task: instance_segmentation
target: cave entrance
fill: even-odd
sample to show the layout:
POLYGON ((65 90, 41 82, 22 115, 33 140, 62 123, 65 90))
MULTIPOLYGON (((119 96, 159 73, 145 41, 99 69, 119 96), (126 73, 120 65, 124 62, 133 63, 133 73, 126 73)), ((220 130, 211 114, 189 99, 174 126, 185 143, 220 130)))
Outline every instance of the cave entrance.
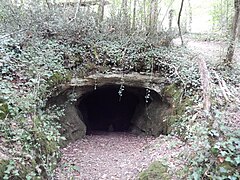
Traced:
POLYGON ((171 131, 171 117, 175 112, 174 97, 172 97, 172 87, 175 89, 173 85, 165 85, 162 79, 154 78, 152 84, 148 83, 150 77, 142 75, 131 74, 124 76, 124 89, 120 98, 119 93, 121 89, 122 76, 112 74, 99 76, 96 82, 96 76, 83 79, 73 79, 71 83, 65 87, 59 92, 57 90, 57 95, 48 99, 47 106, 49 107, 54 106, 64 108, 64 115, 60 117, 59 121, 61 125, 60 133, 67 139, 66 143, 72 141, 82 138, 87 134, 93 134, 92 131, 112 131, 129 132, 138 135, 149 135, 157 137, 161 134, 166 134, 171 131), (97 89, 93 90, 97 81, 98 83, 97 89), (78 101, 72 101, 76 99, 78 101))
MULTIPOLYGON (((79 99, 78 108, 82 116, 83 121, 87 128, 87 134, 91 134, 94 131, 130 131, 134 122, 134 117, 137 109, 141 101, 140 97, 136 90, 126 86, 122 92, 122 96, 119 95, 120 91, 119 85, 113 85, 101 87, 84 95, 79 99)), ((140 92, 142 89, 140 87, 140 92)))

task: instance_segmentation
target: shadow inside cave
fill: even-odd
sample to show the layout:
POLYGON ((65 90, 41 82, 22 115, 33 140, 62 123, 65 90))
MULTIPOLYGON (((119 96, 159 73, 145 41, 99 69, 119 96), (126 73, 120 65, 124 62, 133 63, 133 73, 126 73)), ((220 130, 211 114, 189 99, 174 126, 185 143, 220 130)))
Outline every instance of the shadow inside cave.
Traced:
POLYGON ((133 121, 132 121, 137 108, 140 102, 139 96, 130 91, 126 88, 122 93, 122 97, 118 94, 119 86, 106 86, 86 94, 79 100, 78 107, 83 117, 83 120, 87 128, 87 135, 93 131, 130 131, 133 121))

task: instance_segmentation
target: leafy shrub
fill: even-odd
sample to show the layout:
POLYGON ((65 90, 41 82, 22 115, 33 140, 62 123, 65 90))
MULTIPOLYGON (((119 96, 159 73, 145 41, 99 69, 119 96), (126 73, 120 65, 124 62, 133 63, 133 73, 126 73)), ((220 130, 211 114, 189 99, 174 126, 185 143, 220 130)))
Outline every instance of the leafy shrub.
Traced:
POLYGON ((188 163, 186 166, 187 172, 190 179, 202 179, 200 178, 208 179, 239 179, 239 161, 240 155, 239 148, 240 140, 239 142, 240 133, 237 127, 239 127, 237 119, 237 114, 239 110, 239 105, 238 92, 236 88, 236 82, 228 83, 225 88, 235 95, 223 97, 224 90, 219 85, 219 80, 226 79, 226 81, 230 78, 228 73, 223 74, 218 80, 214 81, 215 73, 213 69, 211 71, 213 79, 211 95, 211 111, 207 113, 202 110, 202 98, 199 99, 195 94, 195 98, 193 106, 187 108, 184 115, 181 117, 182 121, 178 125, 186 130, 183 136, 186 142, 190 147, 189 151, 182 154, 179 158, 188 159, 188 163))

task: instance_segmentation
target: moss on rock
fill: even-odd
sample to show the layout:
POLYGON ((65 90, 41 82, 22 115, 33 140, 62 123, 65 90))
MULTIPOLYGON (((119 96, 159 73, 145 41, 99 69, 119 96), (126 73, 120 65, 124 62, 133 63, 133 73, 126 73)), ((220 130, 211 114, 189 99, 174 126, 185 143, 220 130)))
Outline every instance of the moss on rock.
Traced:
POLYGON ((192 103, 192 101, 188 98, 182 98, 183 93, 181 89, 176 84, 172 84, 172 85, 165 86, 161 93, 168 101, 172 106, 172 114, 166 118, 168 130, 167 128, 167 134, 171 133, 173 125, 177 122, 178 122, 181 116, 185 113, 186 107, 191 105, 192 103))
POLYGON ((169 180, 171 179, 167 171, 168 170, 167 166, 163 164, 163 163, 159 161, 156 161, 152 163, 149 167, 149 168, 140 173, 139 178, 137 179, 142 180, 169 180))

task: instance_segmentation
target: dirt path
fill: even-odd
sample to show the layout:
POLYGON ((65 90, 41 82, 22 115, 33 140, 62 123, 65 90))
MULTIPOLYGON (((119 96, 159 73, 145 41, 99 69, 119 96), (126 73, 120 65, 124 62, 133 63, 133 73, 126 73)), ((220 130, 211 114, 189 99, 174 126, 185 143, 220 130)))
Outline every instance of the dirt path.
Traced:
MULTIPOLYGON (((228 46, 228 43, 223 41, 202 41, 193 39, 186 37, 185 36, 184 40, 186 47, 194 52, 194 53, 203 55, 209 63, 217 63, 222 62, 226 55, 228 46)), ((239 43, 235 50, 234 59, 234 61, 240 64, 240 45, 239 43)), ((178 38, 173 41, 173 42, 175 45, 180 46, 181 42, 179 38, 178 38)))
POLYGON ((63 156, 59 166, 56 172, 56 179, 63 180, 72 178, 78 180, 129 180, 136 179, 137 176, 142 170, 147 168, 149 164, 155 160, 162 160, 163 157, 168 158, 170 162, 178 163, 170 159, 175 154, 181 152, 183 145, 176 139, 172 141, 174 144, 169 143, 165 136, 161 136, 157 138, 142 136, 138 136, 128 133, 121 133, 113 132, 109 133, 105 132, 96 134, 77 141, 71 144, 62 150, 63 156))

